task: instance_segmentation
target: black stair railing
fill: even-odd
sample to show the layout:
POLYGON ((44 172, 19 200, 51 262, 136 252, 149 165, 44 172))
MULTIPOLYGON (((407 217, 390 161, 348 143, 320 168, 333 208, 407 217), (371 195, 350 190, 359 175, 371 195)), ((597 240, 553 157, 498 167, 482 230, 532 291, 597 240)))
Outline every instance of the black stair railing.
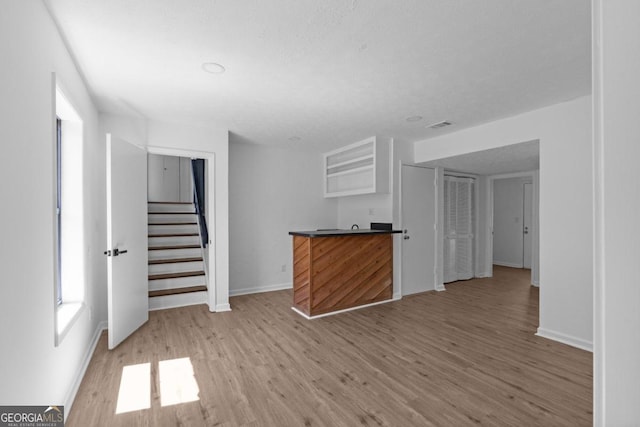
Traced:
POLYGON ((204 159, 192 159, 191 162, 194 187, 194 201, 196 209, 196 213, 199 219, 200 233, 203 248, 206 248, 209 241, 208 232, 206 221, 205 202, 205 163, 204 159))

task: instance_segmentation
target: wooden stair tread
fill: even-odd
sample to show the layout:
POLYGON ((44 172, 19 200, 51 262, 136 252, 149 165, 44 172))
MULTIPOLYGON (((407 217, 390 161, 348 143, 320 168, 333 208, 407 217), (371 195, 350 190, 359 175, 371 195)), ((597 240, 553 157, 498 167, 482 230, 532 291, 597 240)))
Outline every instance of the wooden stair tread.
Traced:
POLYGON ((192 257, 190 258, 175 258, 167 259, 149 260, 148 263, 150 265, 167 264, 174 263, 195 262, 203 261, 203 257, 192 257))
POLYGON ((172 237, 186 237, 197 236, 200 234, 196 233, 173 233, 171 234, 149 234, 148 237, 151 238, 172 237))
POLYGON ((185 202, 163 201, 148 201, 148 204, 166 204, 185 205, 190 205, 194 203, 192 202, 185 202))
POLYGON ((189 287, 163 290, 149 291, 149 297, 172 295, 188 293, 199 292, 207 290, 206 286, 193 286, 189 287))
POLYGON ((167 246, 158 246, 148 247, 148 250, 165 250, 186 249, 199 249, 201 245, 171 245, 167 246))
POLYGON ((148 223, 148 225, 153 225, 151 226, 160 225, 166 226, 185 225, 197 225, 197 222, 163 222, 159 223, 148 223))
POLYGON ((196 215, 196 212, 182 212, 169 211, 165 212, 148 212, 148 215, 196 215))
POLYGON ((201 270, 199 271, 190 271, 182 272, 168 273, 149 275, 147 280, 159 280, 163 279, 182 278, 187 277, 204 276, 205 272, 201 270))

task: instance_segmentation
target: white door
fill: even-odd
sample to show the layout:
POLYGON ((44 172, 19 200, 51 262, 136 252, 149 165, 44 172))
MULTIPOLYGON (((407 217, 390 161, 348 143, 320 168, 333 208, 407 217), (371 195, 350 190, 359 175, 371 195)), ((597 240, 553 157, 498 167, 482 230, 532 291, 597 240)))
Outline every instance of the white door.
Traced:
POLYGON ((524 195, 523 200, 523 267, 527 269, 531 269, 532 263, 532 210, 533 200, 532 183, 525 183, 523 191, 524 195))
POLYGON ((147 160, 146 151, 114 136, 107 134, 107 203, 108 307, 109 349, 114 348, 148 320, 148 263, 147 230, 147 160))
POLYGON ((403 165, 401 181, 403 242, 402 247, 402 296, 435 289, 435 277, 436 235, 435 230, 436 210, 435 171, 434 169, 403 165))

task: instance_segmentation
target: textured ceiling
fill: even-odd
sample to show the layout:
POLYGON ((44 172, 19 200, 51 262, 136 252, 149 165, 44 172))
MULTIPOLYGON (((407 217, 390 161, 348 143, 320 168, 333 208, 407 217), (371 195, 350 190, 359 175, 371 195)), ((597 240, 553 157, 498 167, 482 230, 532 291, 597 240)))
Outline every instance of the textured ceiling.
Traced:
POLYGON ((44 0, 69 45, 101 111, 130 114, 134 110, 149 118, 194 122, 208 122, 229 129, 235 139, 265 144, 325 150, 375 135, 390 136, 402 141, 421 140, 581 96, 590 93, 590 2, 586 0, 546 0, 526 1, 500 0, 261 0, 44 0), (226 67, 226 73, 217 75, 202 72, 204 62, 218 62, 226 67), (443 120, 449 120, 455 125, 439 130, 426 129, 425 125, 443 120), (423 116, 422 121, 406 122, 406 117, 423 116))
POLYGON ((481 175, 493 175, 536 170, 539 169, 539 140, 527 142, 481 151, 421 163, 422 166, 435 167, 440 166, 450 171, 463 172, 481 175))

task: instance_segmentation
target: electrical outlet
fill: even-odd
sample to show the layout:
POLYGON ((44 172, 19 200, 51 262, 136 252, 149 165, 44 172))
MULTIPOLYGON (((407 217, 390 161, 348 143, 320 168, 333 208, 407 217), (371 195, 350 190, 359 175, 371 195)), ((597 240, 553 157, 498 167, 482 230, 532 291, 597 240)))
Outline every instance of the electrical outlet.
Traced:
POLYGON ((281 265, 281 272, 286 272, 286 264, 282 264, 284 265, 281 265))

